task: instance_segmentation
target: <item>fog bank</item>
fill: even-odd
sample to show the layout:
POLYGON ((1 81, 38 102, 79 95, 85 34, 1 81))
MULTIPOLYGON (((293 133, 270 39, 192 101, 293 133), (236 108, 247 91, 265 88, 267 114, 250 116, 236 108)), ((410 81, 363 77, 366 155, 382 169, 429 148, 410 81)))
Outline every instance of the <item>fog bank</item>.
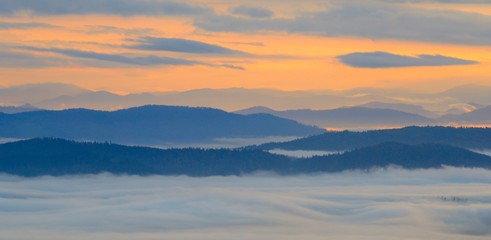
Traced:
POLYGON ((398 169, 309 176, 297 176, 281 177, 264 174, 242 177, 215 177, 201 178, 156 176, 148 177, 103 175, 61 177, 22 178, 0 175, 0 235, 3 239, 324 239, 489 239, 491 235, 491 170, 446 168, 441 170, 426 170, 410 171, 398 169))

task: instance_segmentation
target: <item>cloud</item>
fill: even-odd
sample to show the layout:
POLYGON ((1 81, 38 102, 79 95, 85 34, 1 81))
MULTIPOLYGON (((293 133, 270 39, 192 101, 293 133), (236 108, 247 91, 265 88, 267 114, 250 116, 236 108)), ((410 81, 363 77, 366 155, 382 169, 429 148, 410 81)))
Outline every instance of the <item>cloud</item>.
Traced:
POLYGON ((246 45, 260 47, 264 47, 265 45, 264 43, 260 42, 224 42, 230 44, 242 45, 246 45))
POLYGON ((102 53, 72 49, 48 48, 26 47, 17 47, 20 49, 42 52, 48 52, 55 53, 70 57, 87 59, 91 59, 128 65, 141 66, 171 65, 196 65, 200 64, 200 63, 183 59, 166 57, 152 55, 140 56, 129 56, 122 54, 116 54, 102 53))
POLYGON ((198 41, 191 40, 179 38, 164 38, 148 37, 144 37, 136 40, 138 43, 134 45, 129 46, 130 48, 142 50, 161 51, 166 51, 187 53, 200 54, 218 54, 222 55, 239 54, 245 54, 245 53, 238 51, 226 48, 218 45, 210 44, 198 41))
POLYGON ((405 67, 428 66, 440 66, 463 65, 475 64, 479 62, 438 55, 431 55, 423 54, 416 57, 400 55, 384 52, 357 52, 339 56, 336 57, 343 63, 350 66, 360 68, 390 68, 405 67))
POLYGON ((49 24, 36 22, 0 22, 0 30, 3 29, 24 29, 43 28, 59 28, 61 27, 49 24))
MULTIPOLYGON (((204 42, 179 38, 169 38, 147 37, 143 37, 139 39, 127 39, 131 42, 135 42, 132 44, 126 45, 127 48, 140 50, 153 51, 164 51, 195 54, 204 55, 216 55, 245 58, 264 59, 292 59, 300 57, 285 55, 267 55, 253 54, 246 52, 223 47, 219 45, 206 43, 204 42)), ((245 70, 244 67, 227 64, 217 65, 220 66, 240 70, 245 70)), ((255 42, 251 43, 237 42, 231 42, 231 44, 244 44, 256 46, 263 46, 263 44, 255 42)))
POLYGON ((149 177, 100 175, 34 178, 30 179, 0 175, 0 231, 5 239, 146 239, 235 239, 238 235, 242 239, 358 239, 362 240, 377 239, 385 240, 414 239, 456 240, 461 239, 490 239, 491 195, 488 190, 491 184, 491 173, 485 170, 448 168, 441 170, 428 170, 410 171, 395 169, 325 175, 283 177, 264 175, 240 177, 216 177, 200 178, 155 176, 149 177))
POLYGON ((196 15, 210 13, 214 10, 207 7, 189 4, 182 2, 176 2, 156 0, 74 0, 67 1, 65 0, 46 0, 42 1, 36 0, 0 0, 0 14, 7 15, 13 15, 24 12, 29 12, 35 15, 56 15, 79 14, 105 14, 126 16, 143 15, 152 15, 156 16, 167 15, 196 15))
POLYGON ((253 18, 270 18, 274 16, 274 13, 270 10, 266 8, 250 6, 241 5, 230 9, 230 12, 234 14, 253 18))
POLYGON ((87 26, 88 30, 87 33, 90 34, 103 34, 114 33, 128 35, 146 35, 153 34, 157 32, 157 30, 152 28, 123 28, 111 26, 99 25, 96 25, 92 26, 87 26))
POLYGON ((402 4, 391 4, 375 1, 359 2, 353 3, 349 1, 336 4, 327 10, 300 14, 293 18, 280 18, 262 19, 242 18, 229 15, 222 15, 212 14, 196 18, 194 22, 195 26, 208 31, 241 32, 276 31, 285 31, 293 33, 302 33, 315 34, 330 37, 352 36, 373 39, 392 39, 439 43, 474 45, 491 45, 491 16, 457 11, 424 9, 402 4))
POLYGON ((238 70, 242 70, 242 71, 246 70, 244 67, 230 64, 222 64, 221 66, 226 68, 238 70))
MULTIPOLYGON (((70 65, 80 65, 99 68, 126 67, 131 66, 148 67, 165 65, 172 66, 186 66, 201 65, 211 67, 221 67, 238 70, 246 70, 242 67, 228 64, 214 64, 178 58, 174 58, 154 55, 134 55, 110 53, 103 53, 73 49, 57 48, 44 48, 24 46, 20 46, 16 49, 38 52, 43 52, 54 53, 73 58, 70 65), (74 61, 73 59, 78 59, 78 61, 74 61)), ((43 57, 38 59, 43 63, 43 57)))
POLYGON ((0 68, 42 68, 62 66, 68 66, 70 63, 65 59, 56 57, 48 56, 43 56, 16 51, 14 51, 11 49, 0 45, 0 68))

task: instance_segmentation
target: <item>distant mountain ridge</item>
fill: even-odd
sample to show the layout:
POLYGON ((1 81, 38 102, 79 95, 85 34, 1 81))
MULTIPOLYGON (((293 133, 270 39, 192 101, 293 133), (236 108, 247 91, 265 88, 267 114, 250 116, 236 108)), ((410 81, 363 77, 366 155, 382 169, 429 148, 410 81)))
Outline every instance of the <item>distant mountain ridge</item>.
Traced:
POLYGON ((440 96, 451 97, 462 101, 463 102, 474 102, 487 105, 491 105, 491 86, 486 86, 471 84, 467 84, 469 85, 464 85, 449 89, 438 94, 440 96))
POLYGON ((280 118, 272 115, 260 114, 245 116, 226 112, 218 109, 169 106, 148 105, 139 107, 109 112, 84 109, 73 109, 58 111, 38 111, 13 114, 0 114, 0 137, 11 138, 55 137, 80 140, 108 141, 127 144, 138 145, 144 144, 154 145, 172 143, 210 142, 217 138, 254 138, 276 136, 307 136, 321 133, 325 130, 316 127, 302 125, 294 121, 280 118))
POLYGON ((348 131, 330 131, 319 135, 308 137, 286 142, 272 143, 268 143, 258 146, 262 149, 308 150, 337 151, 341 151, 371 146, 387 142, 396 142, 406 144, 419 144, 430 143, 443 144, 472 149, 491 149, 491 128, 464 128, 442 127, 413 127, 395 129, 373 130, 360 132, 348 131))
POLYGON ((83 89, 74 85, 58 83, 44 83, 40 84, 30 84, 24 85, 14 86, 7 88, 0 88, 0 105, 14 105, 33 104, 37 106, 36 103, 49 99, 61 96, 74 96, 82 94, 92 92, 89 90, 83 89))
POLYGON ((431 93, 417 92, 406 89, 386 89, 362 88, 340 91, 321 90, 317 91, 284 91, 272 89, 244 89, 240 88, 218 89, 198 89, 186 91, 151 92, 122 95, 105 91, 94 91, 80 88, 74 85, 58 83, 44 83, 0 88, 0 105, 19 105, 28 103, 42 108, 51 109, 85 108, 111 110, 139 106, 149 104, 197 106, 205 106, 223 109, 229 111, 234 111, 260 105, 280 110, 293 109, 331 109, 349 106, 384 108, 403 111, 429 117, 424 109, 428 109, 433 113, 443 114, 452 105, 470 103, 486 106, 491 105, 491 86, 466 85, 439 92, 431 93), (419 110, 417 105, 423 106, 423 111, 419 110))
POLYGON ((470 112, 459 114, 450 114, 443 116, 439 119, 439 121, 444 122, 449 122, 466 124, 491 124, 491 106, 487 106, 489 107, 482 107, 470 112))
POLYGON ((306 91, 286 92, 273 89, 250 89, 231 88, 227 89, 198 89, 180 92, 162 92, 121 95, 103 91, 90 92, 77 95, 71 95, 59 96, 34 103, 38 106, 49 109, 80 108, 78 107, 89 108, 104 109, 125 108, 148 104, 173 105, 196 106, 205 106, 229 110, 234 110, 260 104, 265 104, 270 106, 283 108, 287 106, 292 107, 311 107, 318 108, 326 105, 333 106, 337 106, 347 104, 351 105, 374 100, 379 101, 389 100, 387 98, 375 96, 365 96, 355 97, 338 95, 334 93, 314 93, 306 91))
POLYGON ((7 106, 17 106, 25 104, 30 104, 43 109, 59 110, 75 108, 82 108, 104 110, 117 110, 151 104, 163 105, 202 106, 222 109, 228 111, 235 111, 253 106, 264 106, 271 109, 277 109, 274 114, 283 117, 279 114, 290 115, 286 117, 307 124, 313 124, 332 129, 343 129, 360 130, 376 128, 399 127, 410 125, 437 125, 460 124, 464 125, 481 124, 490 124, 491 113, 479 111, 487 106, 491 106, 491 86, 466 85, 439 92, 429 93, 412 91, 407 89, 385 89, 363 88, 341 91, 322 90, 316 91, 284 91, 272 89, 251 89, 239 88, 217 89, 197 89, 186 91, 153 92, 122 94, 105 91, 95 91, 81 88, 74 85, 58 83, 42 83, 0 88, 0 105, 7 106), (311 110, 311 112, 300 112, 294 113, 295 109, 311 110), (333 111, 337 109, 338 113, 330 112, 335 115, 330 117, 326 111, 333 111), (474 109, 474 116, 468 116, 474 109))
POLYGON ((106 143, 78 142, 49 138, 47 139, 36 139, 0 144, 0 173, 5 173, 29 177, 48 175, 56 176, 105 173, 140 175, 182 175, 195 176, 238 175, 249 174, 260 171, 266 171, 284 175, 297 174, 311 174, 352 170, 369 170, 375 168, 383 168, 393 166, 398 166, 409 169, 432 168, 440 168, 444 166, 483 168, 491 169, 491 157, 479 154, 460 148, 445 145, 433 144, 409 145, 397 143, 384 143, 351 151, 341 154, 301 159, 294 159, 279 155, 272 154, 258 149, 216 149, 212 150, 196 149, 170 149, 166 150, 144 147, 131 147, 106 143))
POLYGON ((268 113, 279 117, 291 119, 305 124, 314 125, 326 128, 336 128, 341 129, 352 128, 360 128, 365 129, 369 128, 392 127, 398 127, 410 125, 422 125, 435 124, 434 120, 415 114, 389 109, 382 109, 366 107, 346 107, 328 110, 314 110, 306 109, 279 111, 259 106, 235 112, 243 114, 268 113))
POLYGON ((388 109, 400 111, 409 113, 422 116, 430 119, 438 117, 439 115, 433 112, 429 111, 418 105, 401 103, 379 102, 371 102, 363 104, 362 104, 355 107, 360 107, 378 109, 388 109))
POLYGON ((9 114, 25 112, 36 111, 42 110, 38 108, 29 104, 23 104, 25 105, 15 106, 0 106, 0 113, 5 113, 9 114))

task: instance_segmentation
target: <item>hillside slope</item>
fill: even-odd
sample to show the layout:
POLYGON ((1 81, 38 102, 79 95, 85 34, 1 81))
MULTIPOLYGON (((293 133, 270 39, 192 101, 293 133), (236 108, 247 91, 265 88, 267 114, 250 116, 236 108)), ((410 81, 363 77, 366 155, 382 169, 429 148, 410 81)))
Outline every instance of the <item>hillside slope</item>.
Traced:
POLYGON ((436 144, 409 145, 396 143, 385 143, 340 154, 302 159, 294 159, 279 155, 272 154, 258 149, 216 149, 212 150, 196 149, 170 149, 166 150, 142 147, 131 147, 106 143, 83 143, 58 139, 31 139, 12 143, 0 144, 0 172, 23 176, 96 174, 106 172, 116 174, 147 175, 182 175, 197 176, 238 175, 249 174, 260 171, 266 171, 284 175, 295 174, 305 174, 329 172, 336 172, 348 170, 364 170, 392 166, 399 166, 410 169, 425 168, 439 168, 443 166, 491 168, 491 157, 479 154, 460 148, 436 144))
POLYGON ((23 138, 52 137, 81 140, 108 141, 127 144, 155 144, 208 142, 218 138, 254 138, 274 136, 307 136, 321 133, 325 130, 314 127, 302 125, 294 121, 265 114, 260 114, 245 116, 226 112, 218 109, 169 106, 145 106, 109 112, 83 109, 73 109, 58 111, 39 111, 14 114, 0 114, 0 137, 11 138, 23 138))

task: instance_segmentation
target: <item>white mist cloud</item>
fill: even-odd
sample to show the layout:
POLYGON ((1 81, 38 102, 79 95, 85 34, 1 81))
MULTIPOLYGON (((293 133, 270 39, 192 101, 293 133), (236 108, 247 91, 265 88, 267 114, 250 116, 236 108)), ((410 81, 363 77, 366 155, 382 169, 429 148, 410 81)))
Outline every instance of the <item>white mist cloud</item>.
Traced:
POLYGON ((441 170, 408 171, 396 169, 368 173, 360 172, 311 176, 299 176, 283 177, 264 175, 241 177, 216 177, 200 178, 155 176, 149 177, 100 175, 57 178, 49 177, 29 179, 0 175, 0 232, 3 239, 327 239, 488 239, 491 235, 491 172, 486 170, 448 168, 441 170))

